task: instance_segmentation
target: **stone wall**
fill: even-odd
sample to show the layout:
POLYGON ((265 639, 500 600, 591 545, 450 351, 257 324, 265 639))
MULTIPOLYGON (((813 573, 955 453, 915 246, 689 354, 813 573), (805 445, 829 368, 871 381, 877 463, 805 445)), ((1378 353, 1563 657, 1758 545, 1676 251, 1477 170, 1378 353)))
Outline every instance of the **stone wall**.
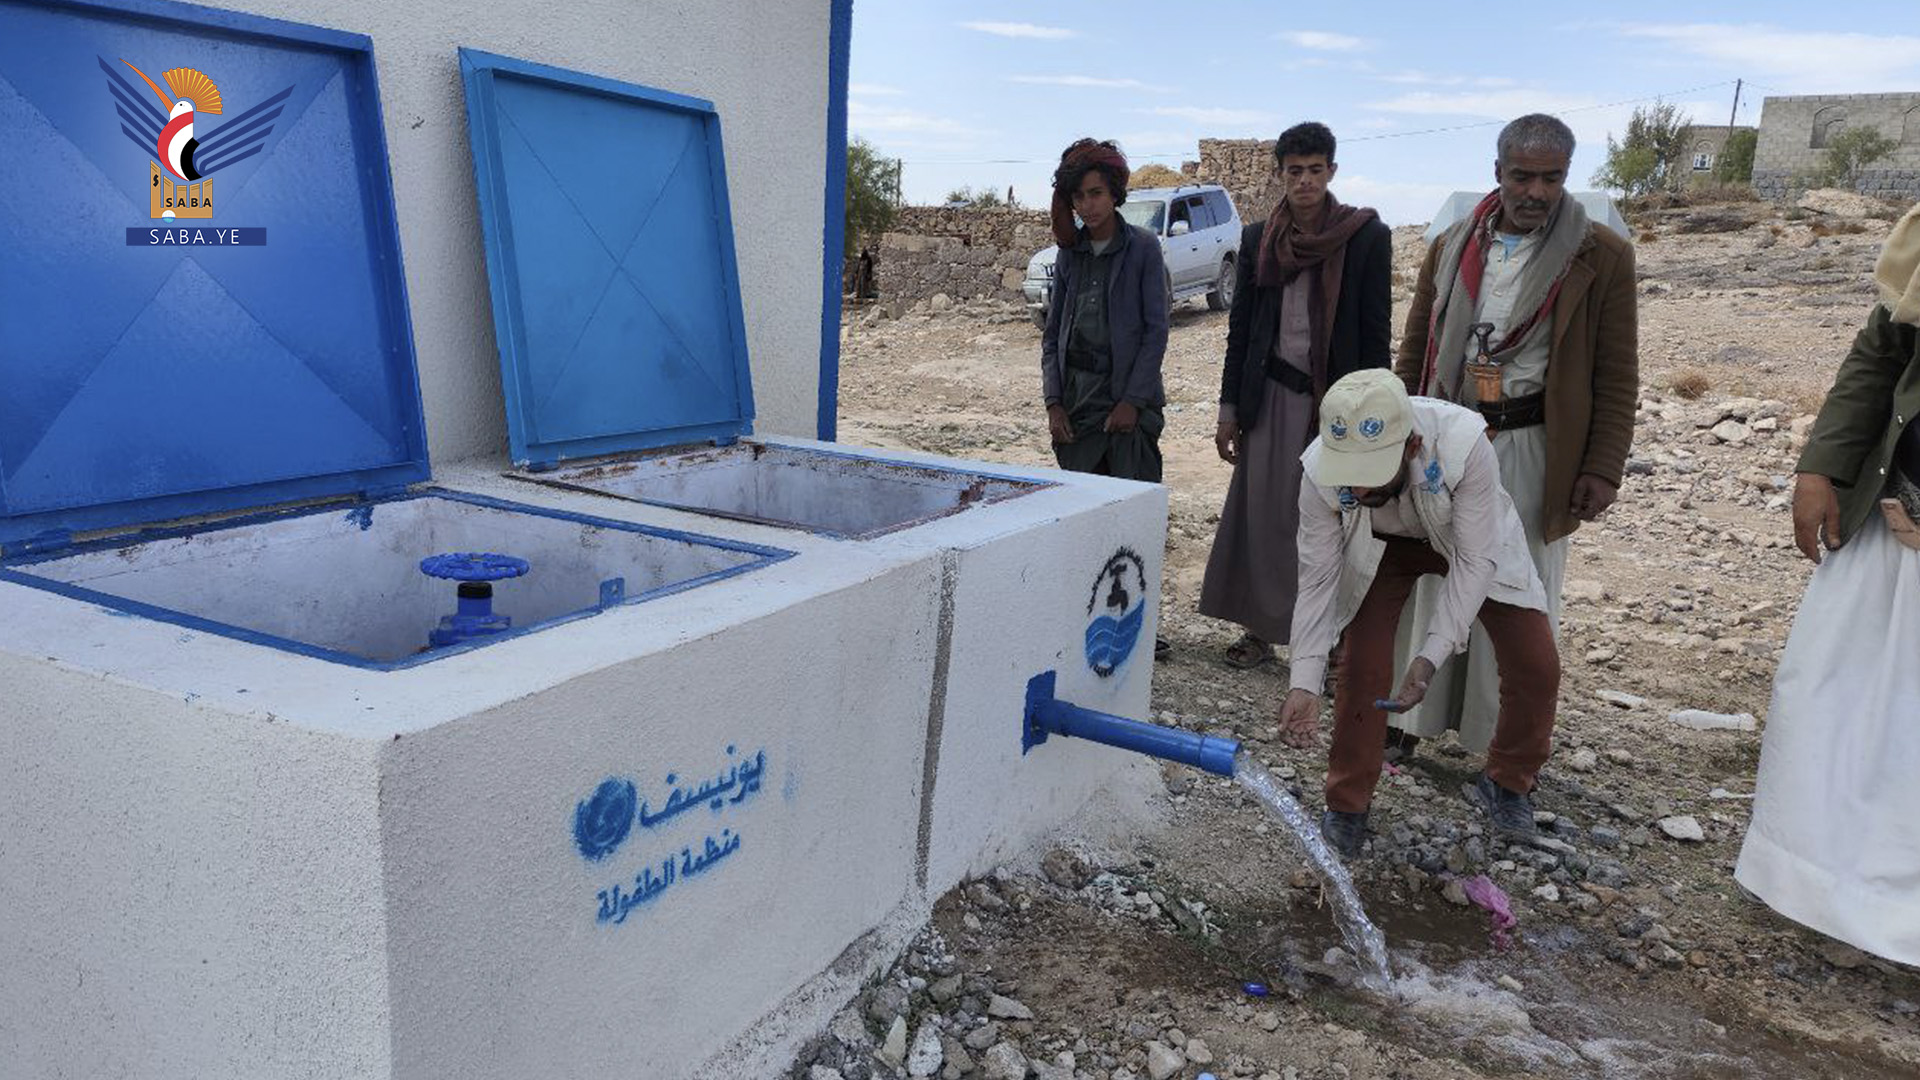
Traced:
POLYGON ((1016 300, 1021 298, 1021 283, 1027 263, 1035 253, 1052 243, 1048 214, 1040 209, 903 207, 896 214, 893 229, 884 235, 875 253, 875 288, 882 301, 907 305, 942 294, 955 301, 987 297, 1016 300))
POLYGON ((1268 218, 1280 194, 1272 179, 1274 168, 1273 147, 1276 140, 1232 139, 1200 139, 1199 144, 1199 161, 1192 173, 1198 182, 1219 184, 1227 190, 1243 223, 1262 221, 1268 218))
POLYGON ((1769 97, 1764 100, 1754 165, 1753 188, 1762 197, 1780 200, 1794 197, 1808 186, 1806 178, 1824 166, 1826 138, 1844 129, 1870 125, 1900 144, 1893 155, 1864 170, 1857 186, 1859 193, 1890 199, 1920 199, 1920 92, 1906 93, 1769 97))

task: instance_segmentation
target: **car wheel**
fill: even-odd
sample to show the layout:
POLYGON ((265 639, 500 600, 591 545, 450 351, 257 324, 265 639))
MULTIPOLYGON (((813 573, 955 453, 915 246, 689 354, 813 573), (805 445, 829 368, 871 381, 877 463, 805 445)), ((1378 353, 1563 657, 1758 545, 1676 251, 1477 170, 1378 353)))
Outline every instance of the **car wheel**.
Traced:
POLYGON ((1172 286, 1170 273, 1164 276, 1165 295, 1170 318, 1173 306, 1175 302, 1174 297, 1174 291, 1172 286))
POLYGON ((1030 317, 1035 326, 1043 330, 1045 329, 1048 317, 1048 311, 1044 308, 1038 309, 1029 309, 1030 317))
POLYGON ((1207 294, 1207 302, 1210 309, 1216 311, 1226 310, 1231 307, 1234 295, 1235 281, 1234 259, 1222 259, 1219 275, 1213 287, 1207 294))

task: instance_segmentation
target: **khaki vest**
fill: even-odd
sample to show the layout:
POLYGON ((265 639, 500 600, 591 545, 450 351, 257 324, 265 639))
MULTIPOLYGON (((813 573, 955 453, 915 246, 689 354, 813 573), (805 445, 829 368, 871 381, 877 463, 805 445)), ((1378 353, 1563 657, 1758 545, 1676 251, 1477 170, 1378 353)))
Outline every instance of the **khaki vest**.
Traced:
MULTIPOLYGON (((1456 561, 1452 491, 1463 474, 1467 457, 1477 440, 1486 439, 1486 421, 1475 411, 1433 398, 1412 398, 1413 429, 1422 436, 1422 445, 1413 462, 1409 483, 1413 511, 1428 532, 1427 542, 1451 564, 1456 561)), ((1341 507, 1338 488, 1312 485, 1310 479, 1322 445, 1317 437, 1302 456, 1309 484, 1341 517, 1344 560, 1335 605, 1336 624, 1344 629, 1357 612, 1373 582, 1387 545, 1373 534, 1370 508, 1362 506, 1341 507)), ((1495 556, 1495 574, 1487 599, 1544 612, 1548 609, 1545 591, 1533 563, 1520 519, 1505 489, 1497 488, 1502 520, 1495 556)))

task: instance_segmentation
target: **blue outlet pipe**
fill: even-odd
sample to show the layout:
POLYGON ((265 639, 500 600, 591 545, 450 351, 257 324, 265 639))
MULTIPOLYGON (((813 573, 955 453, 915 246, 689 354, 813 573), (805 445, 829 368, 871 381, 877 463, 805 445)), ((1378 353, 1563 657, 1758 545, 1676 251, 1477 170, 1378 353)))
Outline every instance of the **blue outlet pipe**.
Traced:
POLYGON ((1022 721, 1023 754, 1055 734, 1080 738, 1184 764, 1226 777, 1234 776, 1234 760, 1240 750, 1239 741, 1199 734, 1130 719, 1085 708, 1055 698, 1056 673, 1049 671, 1033 678, 1028 684, 1026 707, 1022 721))

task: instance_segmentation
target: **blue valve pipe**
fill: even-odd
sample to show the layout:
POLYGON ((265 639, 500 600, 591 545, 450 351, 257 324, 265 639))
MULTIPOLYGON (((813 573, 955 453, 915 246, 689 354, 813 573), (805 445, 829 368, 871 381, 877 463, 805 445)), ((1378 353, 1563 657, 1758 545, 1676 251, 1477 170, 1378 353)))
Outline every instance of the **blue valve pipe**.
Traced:
POLYGON ((1055 698, 1056 673, 1050 671, 1034 677, 1028 684, 1026 706, 1022 720, 1022 754, 1043 743, 1053 734, 1081 738, 1183 764, 1226 777, 1234 776, 1234 760, 1241 748, 1237 740, 1202 735, 1075 706, 1055 698))

